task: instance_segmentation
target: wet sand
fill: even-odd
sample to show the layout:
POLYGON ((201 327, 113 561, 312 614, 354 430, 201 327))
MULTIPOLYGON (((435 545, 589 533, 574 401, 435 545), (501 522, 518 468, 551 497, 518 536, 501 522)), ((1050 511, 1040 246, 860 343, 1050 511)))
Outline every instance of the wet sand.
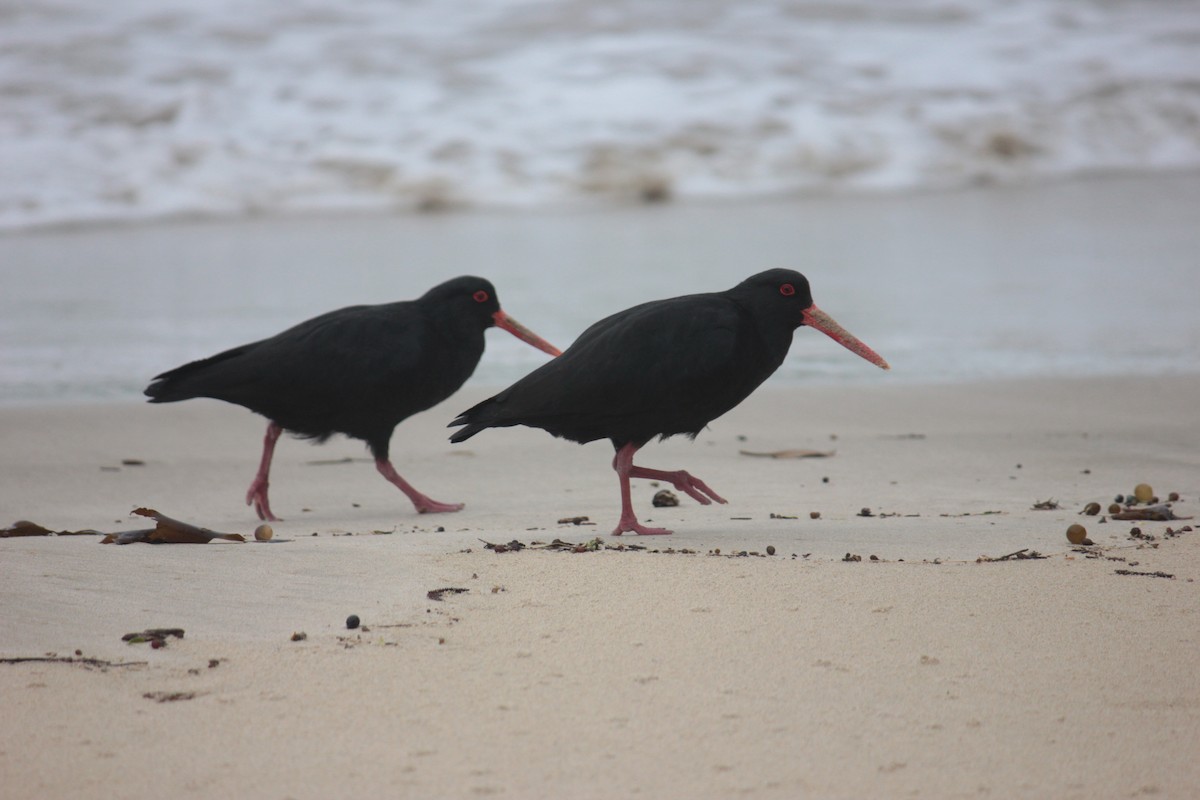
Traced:
MULTIPOLYGON (((102 546, 93 536, 0 539, 0 657, 61 659, 0 664, 0 768, 7 797, 117 796, 698 797, 1028 796, 1070 797, 1187 796, 1200 790, 1194 747, 1200 730, 1200 681, 1193 667, 1200 637, 1200 531, 1167 535, 1195 522, 1105 522, 1078 513, 1087 502, 1107 503, 1141 483, 1182 495, 1176 514, 1200 511, 1200 376, 859 387, 766 387, 697 438, 649 445, 640 463, 690 470, 730 500, 726 506, 652 508, 648 482, 634 482, 638 513, 677 532, 669 537, 609 537, 619 507, 608 445, 580 447, 525 429, 493 431, 452 447, 444 423, 486 391, 475 387, 400 426, 392 446, 397 469, 433 498, 468 503, 458 515, 420 516, 376 474, 359 442, 281 442, 272 479, 272 505, 281 516, 272 543, 102 546), (600 551, 490 550, 484 544, 555 540, 609 547, 600 551), (122 635, 152 627, 180 627, 187 633, 161 649, 122 642, 122 635), (739 453, 802 448, 833 452, 826 458, 768 459, 739 453), (1076 550, 1063 534, 1078 521, 1098 546, 1076 550), (557 524, 580 515, 595 525, 557 524), (429 598, 440 587, 469 590, 429 598), (1057 511, 1031 508, 1053 498, 1057 511)), ((26 518, 55 529, 146 527, 128 512, 141 505, 219 531, 251 533, 257 522, 241 500, 256 465, 263 423, 244 410, 199 401, 165 408, 132 404, 0 409, 0 525, 26 518)))

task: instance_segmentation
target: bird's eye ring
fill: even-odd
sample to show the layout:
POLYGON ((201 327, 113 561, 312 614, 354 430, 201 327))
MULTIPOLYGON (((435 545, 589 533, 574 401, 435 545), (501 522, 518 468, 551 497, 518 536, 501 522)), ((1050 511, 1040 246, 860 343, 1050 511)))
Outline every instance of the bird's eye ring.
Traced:
POLYGON ((483 290, 477 290, 473 295, 473 299, 478 303, 486 303, 489 299, 489 295, 487 291, 483 290))
POLYGON ((795 294, 795 290, 794 286, 790 283, 786 283, 781 285, 779 289, 780 293, 784 296, 791 296, 795 294))

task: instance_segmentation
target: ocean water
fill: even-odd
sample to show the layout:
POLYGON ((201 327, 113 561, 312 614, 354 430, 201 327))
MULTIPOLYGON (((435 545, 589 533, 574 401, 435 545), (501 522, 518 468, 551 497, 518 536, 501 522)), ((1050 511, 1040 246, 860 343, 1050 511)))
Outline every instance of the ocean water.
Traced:
POLYGON ((188 217, 236 218, 334 210, 385 213, 466 208, 556 208, 682 201, 954 188, 977 184, 1018 184, 1115 172, 1169 171, 1200 167, 1200 3, 1175 0, 784 0, 750 3, 731 0, 360 0, 351 4, 312 0, 52 0, 0 0, 0 229, 188 217))
MULTIPOLYGON (((1153 374, 1200 371, 1200 233, 1200 3, 1165 0, 888 0, 737 2, 730 0, 404 0, 171 0, 0 2, 0 404, 136 399, 152 375, 342 305, 408 298, 455 274, 476 273, 493 279, 509 312, 561 346, 604 314, 656 297, 724 289, 760 269, 786 265, 807 273, 820 305, 892 362, 886 375, 809 331, 801 331, 777 382, 953 381, 1034 375, 1153 374)), ((474 382, 505 384, 540 363, 541 354, 494 332, 474 382)))
MULTIPOLYGON (((789 357, 771 381, 786 384, 934 383, 1042 376, 1145 375, 1149 392, 1157 375, 1200 372, 1200 172, 1174 177, 1122 178, 925 193, 632 206, 585 210, 483 211, 442 214, 316 216, 94 227, 0 235, 0 405, 142 400, 140 393, 155 373, 267 335, 336 306, 414 298, 439 281, 470 272, 493 279, 505 310, 562 348, 600 317, 645 300, 728 288, 751 274, 777 265, 799 269, 809 277, 817 304, 889 360, 893 371, 881 371, 809 329, 798 330, 789 357)), ((500 331, 492 331, 473 384, 502 387, 540 364, 546 356, 500 331)))

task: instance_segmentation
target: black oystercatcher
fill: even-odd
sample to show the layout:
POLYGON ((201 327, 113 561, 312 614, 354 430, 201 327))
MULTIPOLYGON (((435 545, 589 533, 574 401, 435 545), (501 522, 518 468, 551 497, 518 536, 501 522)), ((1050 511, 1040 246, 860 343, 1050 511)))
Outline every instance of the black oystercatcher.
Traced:
POLYGON ((405 493, 420 513, 458 511, 463 505, 437 502, 416 490, 397 473, 389 459, 389 442, 397 423, 436 404, 454 393, 473 372, 485 349, 484 331, 494 324, 553 356, 560 351, 501 311, 493 284, 481 278, 466 275, 435 286, 417 300, 342 308, 310 319, 267 339, 237 347, 158 375, 145 391, 153 403, 173 402, 199 397, 214 398, 243 406, 269 419, 260 467, 246 495, 247 504, 253 503, 260 519, 275 520, 268 501, 268 477, 275 444, 284 430, 322 443, 336 432, 365 441, 380 473, 405 493))
POLYGON ((661 471, 633 465, 634 453, 653 438, 685 434, 693 439, 710 421, 736 406, 780 366, 790 347, 795 329, 804 325, 815 328, 867 360, 887 370, 887 362, 814 305, 806 277, 794 271, 777 269, 756 274, 726 292, 692 295, 645 303, 607 317, 591 326, 562 354, 500 393, 462 413, 450 426, 466 426, 450 438, 459 443, 486 428, 523 425, 541 428, 555 436, 581 443, 608 438, 616 450, 613 464, 620 481, 622 512, 614 536, 630 530, 639 534, 667 534, 670 530, 642 526, 631 509, 629 478, 650 478, 669 482, 702 504, 726 501, 687 471, 661 471))

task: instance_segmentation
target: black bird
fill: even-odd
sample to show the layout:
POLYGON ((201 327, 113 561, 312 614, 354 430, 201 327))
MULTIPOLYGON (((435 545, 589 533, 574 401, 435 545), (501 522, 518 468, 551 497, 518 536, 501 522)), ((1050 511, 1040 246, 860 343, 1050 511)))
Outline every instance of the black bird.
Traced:
POLYGON ((548 362, 502 392, 465 411, 449 425, 466 427, 452 435, 451 442, 462 442, 486 428, 520 425, 542 428, 553 435, 581 443, 608 438, 616 450, 613 466, 619 477, 623 513, 613 535, 631 531, 641 534, 668 534, 670 530, 641 526, 632 509, 629 478, 665 480, 703 504, 726 501, 700 480, 685 471, 661 471, 633 465, 634 453, 656 436, 662 439, 681 433, 693 438, 712 420, 736 406, 780 366, 788 351, 796 328, 807 324, 874 364, 889 370, 888 363, 814 305, 807 279, 796 271, 776 269, 754 275, 728 291, 684 296, 640 304, 594 323, 559 357, 548 362))
POLYGON ((320 315, 266 339, 227 350, 158 375, 144 392, 154 404, 201 397, 214 398, 243 406, 269 419, 260 467, 245 497, 262 519, 276 520, 268 501, 268 475, 276 441, 284 430, 322 443, 336 432, 365 441, 379 472, 408 496, 419 513, 458 511, 463 505, 437 502, 415 489, 398 474, 389 460, 389 444, 395 426, 409 416, 429 408, 453 394, 473 372, 485 348, 484 330, 495 325, 553 356, 561 352, 507 315, 500 307, 493 284, 481 277, 463 276, 435 286, 418 299, 378 305, 351 306, 320 315))

